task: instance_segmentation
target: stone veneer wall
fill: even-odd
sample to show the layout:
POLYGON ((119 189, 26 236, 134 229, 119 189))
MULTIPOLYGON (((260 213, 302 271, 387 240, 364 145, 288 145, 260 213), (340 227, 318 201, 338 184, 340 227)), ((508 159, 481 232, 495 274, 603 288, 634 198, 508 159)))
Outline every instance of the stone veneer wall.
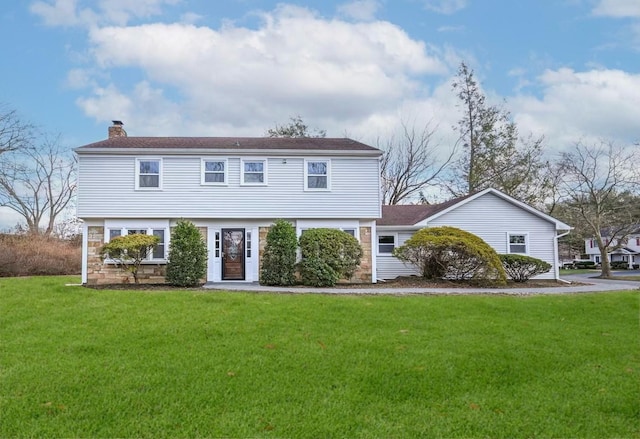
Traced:
POLYGON ((372 244, 371 227, 360 227, 359 231, 360 235, 360 243, 363 251, 363 255, 361 259, 360 265, 352 277, 349 281, 351 283, 372 283, 372 244))
MULTIPOLYGON (((356 283, 372 283, 372 244, 371 227, 360 227, 360 243, 363 250, 363 254, 360 265, 354 274, 350 279, 341 281, 341 282, 356 283)), ((259 227, 259 253, 258 257, 259 271, 261 268, 262 258, 266 244, 266 237, 270 227, 259 227)))
MULTIPOLYGON (((127 283, 134 283, 133 275, 124 271, 112 264, 104 263, 100 255, 100 250, 104 243, 104 227, 100 226, 88 226, 87 277, 87 285, 94 285, 112 284, 127 283)), ((161 283, 165 283, 166 264, 142 264, 138 273, 139 282, 156 284, 161 283)), ((200 227, 198 228, 206 243, 207 241, 207 227, 200 227)), ((206 282, 206 276, 201 282, 206 282)))

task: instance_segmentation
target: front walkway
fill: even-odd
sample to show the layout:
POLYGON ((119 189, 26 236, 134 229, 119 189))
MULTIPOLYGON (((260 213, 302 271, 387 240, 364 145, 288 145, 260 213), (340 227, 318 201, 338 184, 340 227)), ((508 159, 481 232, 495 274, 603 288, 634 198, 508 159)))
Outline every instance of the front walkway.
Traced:
POLYGON ((409 294, 492 294, 513 295, 546 294, 581 293, 592 292, 626 290, 640 289, 640 282, 634 281, 624 281, 596 279, 588 277, 590 275, 570 275, 562 277, 564 280, 584 283, 589 285, 530 288, 487 288, 483 289, 463 288, 418 288, 414 287, 398 288, 383 287, 381 283, 374 287, 332 288, 297 287, 279 287, 263 286, 256 283, 207 283, 204 287, 209 289, 233 291, 273 292, 290 293, 350 294, 394 294, 398 295, 409 294))

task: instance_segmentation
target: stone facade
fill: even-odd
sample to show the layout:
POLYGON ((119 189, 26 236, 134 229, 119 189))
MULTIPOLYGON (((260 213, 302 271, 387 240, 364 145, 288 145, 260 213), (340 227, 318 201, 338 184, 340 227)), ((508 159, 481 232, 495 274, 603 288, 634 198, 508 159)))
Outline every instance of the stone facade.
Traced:
MULTIPOLYGON (((124 271, 113 264, 105 263, 100 255, 100 250, 104 244, 104 227, 100 226, 88 226, 87 279, 87 285, 94 285, 115 284, 128 283, 134 283, 133 276, 128 272, 124 271)), ((165 283, 165 264, 143 264, 138 273, 139 283, 165 283)))
MULTIPOLYGON (((88 226, 87 279, 87 285, 121 284, 124 283, 134 283, 134 279, 131 273, 124 271, 113 264, 105 263, 100 255, 100 250, 104 244, 104 227, 100 226, 88 226)), ((166 265, 154 263, 143 263, 138 272, 138 277, 139 283, 154 284, 160 284, 165 283, 166 265)), ((198 228, 206 243, 207 235, 207 227, 200 227, 198 228)), ((202 283, 206 283, 206 275, 205 278, 201 279, 202 283)))
POLYGON ((353 276, 349 281, 351 283, 372 283, 372 244, 371 227, 360 227, 359 231, 360 235, 360 242, 363 252, 360 264, 353 276))

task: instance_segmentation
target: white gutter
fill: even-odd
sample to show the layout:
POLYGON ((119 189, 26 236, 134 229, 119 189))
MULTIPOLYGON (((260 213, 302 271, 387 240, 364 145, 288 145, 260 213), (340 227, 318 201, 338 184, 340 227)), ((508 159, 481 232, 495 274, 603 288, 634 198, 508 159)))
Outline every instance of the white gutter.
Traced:
POLYGON ((555 279, 558 281, 570 283, 571 282, 564 281, 560 279, 559 272, 559 256, 558 243, 558 239, 567 235, 570 233, 570 230, 566 231, 566 232, 559 235, 555 235, 554 244, 554 256, 555 270, 554 268, 555 279))

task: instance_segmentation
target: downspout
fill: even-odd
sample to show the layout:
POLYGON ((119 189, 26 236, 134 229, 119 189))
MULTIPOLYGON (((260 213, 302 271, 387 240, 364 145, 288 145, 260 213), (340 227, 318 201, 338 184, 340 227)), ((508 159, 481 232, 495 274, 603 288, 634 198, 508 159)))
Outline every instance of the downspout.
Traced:
POLYGON ((563 233, 555 236, 554 242, 554 246, 555 272, 555 278, 556 280, 561 282, 570 283, 570 282, 560 279, 559 272, 559 260, 558 239, 567 235, 570 233, 570 230, 563 233))

